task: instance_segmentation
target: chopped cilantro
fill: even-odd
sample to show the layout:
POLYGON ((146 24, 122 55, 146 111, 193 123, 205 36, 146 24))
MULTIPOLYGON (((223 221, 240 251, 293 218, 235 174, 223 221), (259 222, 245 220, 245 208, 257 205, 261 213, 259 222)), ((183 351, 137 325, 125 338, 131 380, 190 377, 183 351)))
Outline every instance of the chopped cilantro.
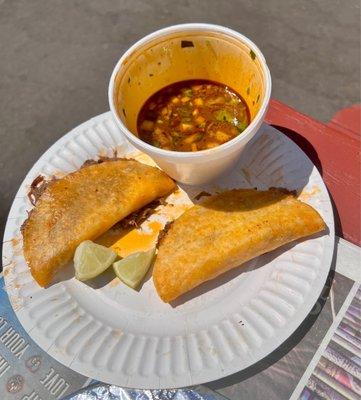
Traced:
POLYGON ((236 125, 239 132, 240 133, 241 133, 246 129, 247 125, 245 123, 239 122, 238 121, 237 125, 236 125))
POLYGON ((216 114, 216 118, 218 121, 222 121, 226 122, 233 123, 233 118, 231 114, 225 110, 219 110, 216 114))

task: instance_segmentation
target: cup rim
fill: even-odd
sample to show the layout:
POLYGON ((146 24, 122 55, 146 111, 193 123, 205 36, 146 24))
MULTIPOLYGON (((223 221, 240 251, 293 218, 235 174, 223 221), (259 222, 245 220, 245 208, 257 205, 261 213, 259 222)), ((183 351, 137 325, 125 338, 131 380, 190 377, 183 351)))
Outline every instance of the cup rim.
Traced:
POLYGON ((178 24, 166 27, 153 32, 136 41, 121 57, 116 64, 111 75, 108 87, 108 99, 111 111, 117 122, 121 130, 126 135, 127 139, 146 151, 160 156, 181 159, 192 159, 199 158, 210 155, 215 155, 229 149, 241 142, 248 141, 248 137, 254 134, 254 128, 261 122, 266 111, 270 100, 272 85, 271 75, 265 58, 259 48, 248 38, 242 34, 232 29, 220 25, 203 23, 188 23, 184 24, 178 24), (115 79, 118 72, 125 59, 127 59, 136 49, 150 41, 166 34, 192 30, 208 30, 223 33, 240 40, 248 46, 256 55, 261 61, 261 65, 265 75, 265 92, 261 106, 256 116, 242 133, 242 134, 214 148, 192 152, 182 152, 162 149, 144 142, 129 130, 118 115, 114 102, 114 93, 115 79))

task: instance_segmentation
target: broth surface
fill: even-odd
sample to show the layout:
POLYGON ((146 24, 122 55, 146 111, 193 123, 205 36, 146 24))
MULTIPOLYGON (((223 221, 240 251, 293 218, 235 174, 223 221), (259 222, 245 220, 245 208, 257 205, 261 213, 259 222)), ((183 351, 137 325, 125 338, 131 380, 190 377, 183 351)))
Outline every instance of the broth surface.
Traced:
POLYGON ((137 121, 137 130, 140 139, 154 146, 164 149, 178 151, 195 151, 209 149, 220 145, 241 134, 250 123, 250 115, 247 105, 240 95, 228 87, 217 82, 206 80, 187 80, 172 84, 158 91, 147 100, 140 110, 137 121))

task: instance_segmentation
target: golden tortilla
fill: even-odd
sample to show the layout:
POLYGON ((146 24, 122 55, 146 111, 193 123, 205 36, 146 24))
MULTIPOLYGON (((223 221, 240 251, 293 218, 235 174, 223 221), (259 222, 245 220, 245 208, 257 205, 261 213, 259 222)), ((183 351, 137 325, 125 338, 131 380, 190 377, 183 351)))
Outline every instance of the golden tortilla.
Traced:
POLYGON ((325 223, 317 212, 310 206, 298 200, 290 193, 281 189, 272 189, 265 191, 249 190, 241 189, 228 191, 211 197, 188 210, 178 219, 171 226, 160 245, 154 267, 153 280, 160 298, 165 302, 169 302, 204 282, 210 280, 227 271, 251 259, 292 241, 315 233, 325 229, 325 223))
POLYGON ((77 246, 84 240, 93 240, 112 227, 115 223, 154 200, 171 192, 175 187, 175 183, 163 172, 157 168, 145 165, 134 160, 117 159, 87 166, 58 180, 53 181, 45 188, 22 228, 24 255, 33 276, 40 286, 44 287, 48 285, 59 268, 71 260, 77 246))

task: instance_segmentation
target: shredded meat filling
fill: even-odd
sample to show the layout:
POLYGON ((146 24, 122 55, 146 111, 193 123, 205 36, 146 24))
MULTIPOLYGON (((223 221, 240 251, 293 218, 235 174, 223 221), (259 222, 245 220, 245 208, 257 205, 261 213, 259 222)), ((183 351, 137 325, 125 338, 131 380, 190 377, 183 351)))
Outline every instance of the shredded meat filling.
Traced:
POLYGON ((157 238, 156 248, 159 248, 160 244, 161 244, 170 228, 174 221, 170 221, 172 222, 167 222, 163 229, 159 232, 158 239, 157 238))
POLYGON ((166 205, 165 199, 161 198, 148 204, 142 208, 134 212, 128 216, 117 223, 113 228, 118 229, 126 229, 137 228, 150 216, 156 212, 156 208, 162 205, 166 205))

